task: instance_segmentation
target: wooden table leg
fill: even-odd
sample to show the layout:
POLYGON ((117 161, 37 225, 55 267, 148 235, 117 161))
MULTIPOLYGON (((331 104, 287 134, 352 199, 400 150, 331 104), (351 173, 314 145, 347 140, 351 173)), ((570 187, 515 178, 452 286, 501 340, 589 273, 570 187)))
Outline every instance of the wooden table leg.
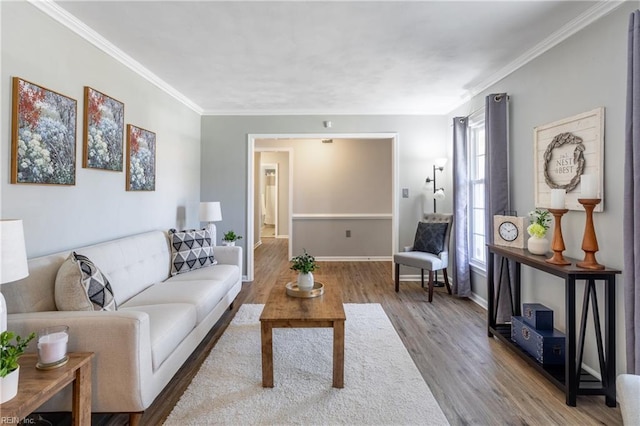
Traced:
POLYGON ((262 353, 262 365, 263 387, 274 387, 273 368, 273 359, 272 336, 272 324, 267 321, 261 321, 261 331, 262 353))
POLYGON ((92 381, 91 372, 91 362, 87 362, 76 371, 76 377, 72 386, 72 423, 74 426, 91 425, 91 408, 92 404, 91 385, 92 381))
POLYGON ((333 387, 338 388, 344 388, 344 320, 336 320, 333 325, 334 332, 333 353, 333 387))

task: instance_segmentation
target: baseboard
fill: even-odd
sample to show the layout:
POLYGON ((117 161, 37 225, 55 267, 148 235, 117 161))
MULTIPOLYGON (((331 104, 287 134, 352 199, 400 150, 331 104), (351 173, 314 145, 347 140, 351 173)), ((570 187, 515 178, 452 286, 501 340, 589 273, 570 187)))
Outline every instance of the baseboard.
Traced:
POLYGON ((278 235, 274 238, 279 239, 287 239, 290 237, 287 235, 278 235))
MULTIPOLYGON (((400 275, 400 281, 406 281, 419 282, 421 279, 421 275, 416 274, 414 275, 400 275)), ((438 281, 442 281, 443 277, 442 273, 438 273, 438 281)), ((425 284, 428 280, 428 271, 425 270, 425 284)), ((450 285, 452 283, 451 279, 450 281, 450 285)))
POLYGON ((261 240, 260 240, 254 244, 254 250, 263 244, 261 240))
POLYGON ((242 282, 250 282, 252 281, 249 281, 247 275, 243 275, 242 278, 242 282))
POLYGON ((326 261, 337 262, 355 262, 378 261, 392 261, 392 256, 330 256, 316 256, 315 259, 320 262, 326 261))
POLYGON ((486 310, 488 309, 488 305, 487 300, 479 296, 475 293, 472 292, 470 297, 468 298, 472 301, 481 307, 486 310))

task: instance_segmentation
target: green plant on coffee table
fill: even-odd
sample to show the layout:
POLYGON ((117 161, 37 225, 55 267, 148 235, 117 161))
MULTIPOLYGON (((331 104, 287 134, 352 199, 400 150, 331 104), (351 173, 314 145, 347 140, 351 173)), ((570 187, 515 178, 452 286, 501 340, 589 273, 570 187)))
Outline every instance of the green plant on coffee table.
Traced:
POLYGON ((296 256, 291 259, 292 264, 290 268, 292 270, 294 270, 304 274, 311 272, 318 268, 314 257, 308 253, 307 253, 306 249, 303 249, 303 254, 296 256))
POLYGON ((3 331, 0 335, 0 377, 5 377, 10 373, 18 368, 18 359, 24 352, 29 343, 36 335, 35 333, 31 333, 25 340, 13 332, 7 331, 3 331), (11 342, 15 337, 15 343, 11 342))
POLYGON ((238 235, 233 231, 227 231, 223 236, 223 241, 229 241, 231 242, 242 239, 243 237, 239 235, 238 235))
POLYGON ((527 231, 530 236, 534 236, 539 238, 543 238, 546 234, 547 230, 549 229, 550 215, 549 211, 537 209, 529 213, 530 219, 531 224, 527 227, 527 231))

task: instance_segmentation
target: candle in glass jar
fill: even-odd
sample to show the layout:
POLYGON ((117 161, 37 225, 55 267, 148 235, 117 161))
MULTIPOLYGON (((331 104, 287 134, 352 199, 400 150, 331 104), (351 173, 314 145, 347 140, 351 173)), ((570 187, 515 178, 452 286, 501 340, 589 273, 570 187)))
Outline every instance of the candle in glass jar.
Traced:
POLYGON ((565 200, 566 190, 564 189, 551 189, 551 208, 554 209, 564 209, 565 207, 565 200))
POLYGON ((582 174, 580 179, 581 187, 581 194, 580 198, 587 199, 592 199, 597 198, 595 175, 589 174, 582 174))
POLYGON ((67 349, 68 334, 65 332, 58 332, 54 333, 48 334, 39 337, 38 344, 38 349, 39 359, 41 363, 46 364, 54 363, 63 359, 66 355, 67 349))

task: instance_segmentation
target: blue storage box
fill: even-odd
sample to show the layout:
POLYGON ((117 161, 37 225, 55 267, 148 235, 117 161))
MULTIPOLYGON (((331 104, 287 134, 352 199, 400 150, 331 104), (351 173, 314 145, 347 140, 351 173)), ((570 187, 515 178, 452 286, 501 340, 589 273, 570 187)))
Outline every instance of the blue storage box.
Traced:
POLYGON ((540 363, 546 365, 556 365, 565 363, 565 335, 557 330, 537 330, 524 322, 523 317, 517 316, 512 316, 511 333, 511 339, 537 360, 540 363))
POLYGON ((553 310, 539 303, 524 303, 523 305, 522 316, 525 323, 538 330, 554 330, 554 325, 553 310))

